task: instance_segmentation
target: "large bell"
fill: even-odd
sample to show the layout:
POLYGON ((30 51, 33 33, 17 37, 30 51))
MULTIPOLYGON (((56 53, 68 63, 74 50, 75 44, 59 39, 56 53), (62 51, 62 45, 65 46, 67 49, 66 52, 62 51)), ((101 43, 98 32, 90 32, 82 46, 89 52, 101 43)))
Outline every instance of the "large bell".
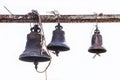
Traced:
POLYGON ((48 44, 47 48, 50 50, 52 50, 56 52, 62 51, 66 51, 70 49, 68 46, 69 45, 66 45, 65 39, 64 34, 65 36, 65 32, 61 29, 63 28, 60 24, 59 22, 57 26, 54 27, 56 28, 53 32, 53 34, 51 42, 48 44))
POLYGON ((36 62, 34 61, 40 62, 49 61, 51 57, 49 56, 47 52, 43 49, 42 48, 41 43, 40 45, 41 41, 41 34, 38 32, 40 32, 40 28, 39 30, 38 25, 36 25, 32 28, 31 29, 30 35, 29 33, 27 36, 27 41, 26 46, 24 51, 19 57, 20 60, 28 62, 36 62))
POLYGON ((100 34, 100 30, 99 32, 97 25, 96 27, 96 31, 95 29, 94 33, 92 37, 91 46, 88 50, 88 52, 97 54, 98 56, 101 52, 102 53, 106 52, 106 50, 103 46, 102 48, 102 36, 100 34))

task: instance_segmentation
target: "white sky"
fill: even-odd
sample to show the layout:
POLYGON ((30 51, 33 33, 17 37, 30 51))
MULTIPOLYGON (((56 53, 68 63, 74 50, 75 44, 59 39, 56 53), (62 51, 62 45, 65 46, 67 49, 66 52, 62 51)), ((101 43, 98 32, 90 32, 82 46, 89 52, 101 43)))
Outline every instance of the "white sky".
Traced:
MULTIPOLYGON (((77 79, 78 80, 120 80, 120 75, 119 77, 120 71, 120 48, 119 50, 120 42, 120 36, 119 38, 120 30, 120 23, 98 23, 98 26, 101 32, 101 34, 103 38, 103 46, 107 49, 107 53, 101 54, 101 57, 97 56, 93 60, 92 58, 94 54, 88 52, 88 49, 91 45, 91 37, 93 33, 92 29, 94 28, 95 24, 96 23, 61 23, 65 32, 66 40, 67 44, 69 45, 71 50, 66 52, 59 53, 59 57, 57 57, 51 53, 53 59, 51 64, 47 71, 48 75, 48 80, 73 80, 77 79)), ((36 72, 32 63, 23 62, 18 59, 20 54, 25 50, 26 40, 26 36, 30 31, 30 24, 28 23, 0 23, 0 49, 1 53, 0 62, 1 63, 0 70, 0 79, 8 80, 45 80, 45 74, 41 74, 36 72)), ((9 14, 5 8, 3 7, 5 6, 14 14, 25 14, 29 13, 33 9, 37 10, 40 14, 50 14, 46 12, 57 10, 58 10, 60 14, 93 14, 94 12, 98 13, 111 14, 120 14, 119 10, 119 6, 120 2, 117 0, 64 0, 11 0, 13 1, 7 0, 0 0, 0 14, 9 14)), ((43 23, 46 40, 47 44, 51 41, 52 33, 52 32, 55 28, 56 24, 54 23, 43 23)), ((42 70, 46 65, 47 64, 41 63, 39 65, 39 69, 42 70)))

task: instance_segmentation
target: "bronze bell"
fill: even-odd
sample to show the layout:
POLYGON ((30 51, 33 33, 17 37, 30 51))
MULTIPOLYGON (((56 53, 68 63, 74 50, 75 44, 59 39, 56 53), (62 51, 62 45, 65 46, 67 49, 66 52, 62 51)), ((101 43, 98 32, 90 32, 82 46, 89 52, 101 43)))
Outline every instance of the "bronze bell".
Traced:
POLYGON ((97 25, 96 27, 96 31, 95 29, 94 33, 92 37, 91 46, 88 50, 88 52, 97 54, 98 56, 101 52, 102 53, 106 52, 106 50, 103 46, 102 48, 102 36, 100 34, 100 30, 99 32, 97 25))
POLYGON ((26 46, 24 51, 19 57, 20 60, 28 62, 36 62, 34 61, 40 62, 49 61, 51 58, 48 54, 43 48, 42 50, 42 45, 39 43, 41 43, 41 39, 40 28, 39 29, 38 25, 36 25, 32 28, 31 29, 30 35, 29 33, 27 36, 27 41, 26 46))
POLYGON ((60 24, 59 22, 57 26, 54 27, 56 28, 53 32, 52 40, 51 41, 48 45, 47 48, 50 50, 52 50, 56 52, 56 55, 58 55, 59 51, 66 51, 71 49, 67 46, 69 45, 66 45, 65 39, 64 34, 65 36, 65 32, 61 29, 63 28, 60 24))

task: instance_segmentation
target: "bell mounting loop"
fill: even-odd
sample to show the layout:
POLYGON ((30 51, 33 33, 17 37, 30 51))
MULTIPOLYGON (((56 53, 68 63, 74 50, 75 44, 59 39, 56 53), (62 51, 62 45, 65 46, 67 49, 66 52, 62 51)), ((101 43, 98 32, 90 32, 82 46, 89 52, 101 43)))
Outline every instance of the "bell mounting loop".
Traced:
POLYGON ((56 29, 63 29, 63 28, 60 24, 59 22, 58 25, 55 26, 56 29))
POLYGON ((99 34, 100 32, 99 28, 98 30, 98 25, 96 25, 96 28, 94 32, 95 33, 99 34))
POLYGON ((33 32, 37 32, 38 33, 42 30, 38 27, 37 23, 36 25, 33 25, 35 26, 30 29, 32 33, 33 32))

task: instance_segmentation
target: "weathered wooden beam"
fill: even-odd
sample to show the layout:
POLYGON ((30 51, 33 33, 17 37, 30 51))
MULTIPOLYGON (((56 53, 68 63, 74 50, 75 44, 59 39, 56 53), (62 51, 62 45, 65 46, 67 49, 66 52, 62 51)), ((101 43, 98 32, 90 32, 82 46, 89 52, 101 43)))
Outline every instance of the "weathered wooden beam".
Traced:
MULTIPOLYGON (((101 23, 110 22, 120 22, 120 14, 101 14, 97 15, 97 18, 96 15, 89 14, 87 15, 60 15, 59 20, 61 23, 88 23, 97 22, 101 23)), ((6 15, 2 14, 4 15, 1 14, 0 17, 0 23, 31 23, 38 22, 38 15, 29 14, 23 15, 6 15)), ((42 22, 45 23, 53 23, 58 22, 58 18, 56 16, 52 15, 39 15, 41 19, 42 22)))

